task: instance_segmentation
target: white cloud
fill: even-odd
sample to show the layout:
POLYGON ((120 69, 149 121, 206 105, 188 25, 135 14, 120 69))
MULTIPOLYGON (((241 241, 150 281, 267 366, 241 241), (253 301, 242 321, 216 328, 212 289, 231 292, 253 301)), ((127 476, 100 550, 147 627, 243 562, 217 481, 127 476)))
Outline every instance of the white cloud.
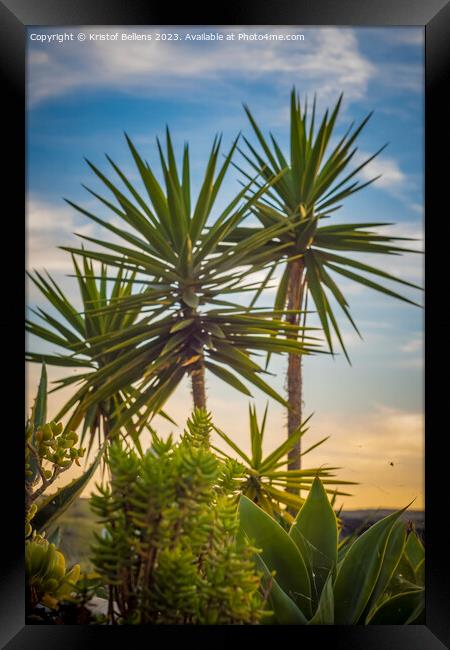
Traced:
MULTIPOLYGON (((404 185, 407 179, 406 175, 400 168, 399 164, 394 158, 387 156, 379 155, 362 168, 360 174, 363 179, 370 180, 377 176, 382 175, 374 184, 374 187, 386 190, 396 190, 404 185)), ((373 155, 363 151, 358 151, 355 155, 355 166, 359 165, 373 155)))
POLYGON ((409 206, 410 209, 417 214, 422 217, 423 217, 424 213, 424 205, 421 203, 410 203, 409 206))
MULTIPOLYGON (((360 99, 365 95, 369 80, 376 74, 376 68, 359 50, 356 34, 352 29, 330 28, 301 29, 305 34, 305 42, 289 43, 277 41, 251 42, 225 42, 205 44, 167 41, 84 42, 81 46, 78 42, 46 46, 46 51, 40 43, 30 48, 29 101, 31 106, 48 98, 60 96, 79 88, 112 88, 116 90, 144 94, 163 92, 172 94, 182 87, 201 87, 201 83, 209 78, 226 83, 235 75, 253 80, 271 75, 274 84, 296 82, 302 90, 319 87, 321 99, 335 96, 343 90, 348 100, 360 99)), ((293 32, 300 29, 272 28, 255 28, 250 31, 293 32)), ((84 32, 114 32, 116 29, 99 29, 85 28, 84 32)), ((237 28, 224 28, 218 31, 237 32, 237 28)), ((140 30, 140 32, 156 32, 157 29, 140 30)))
POLYGON ((398 28, 391 28, 384 30, 377 29, 377 36, 383 40, 389 45, 406 45, 414 47, 419 47, 424 45, 424 36, 425 32, 423 27, 402 27, 398 28))
POLYGON ((73 234, 75 231, 81 234, 88 235, 92 233, 93 224, 78 225, 75 218, 74 210, 63 203, 59 205, 51 204, 32 196, 27 199, 26 215, 27 257, 27 269, 33 269, 65 272, 73 270, 71 259, 67 252, 61 251, 58 247, 64 245, 74 244, 76 240, 73 234))
POLYGON ((393 236, 404 237, 410 238, 415 241, 406 242, 405 246, 411 249, 418 250, 418 251, 423 250, 424 224, 422 220, 409 220, 405 221, 400 221, 388 226, 382 226, 377 229, 382 234, 393 236))
POLYGON ((400 350, 405 353, 415 353, 423 349, 423 333, 416 333, 407 340, 400 346, 400 350))
POLYGON ((424 69, 422 64, 404 63, 397 63, 391 62, 377 68, 377 82, 397 92, 404 91, 414 93, 424 92, 424 69))

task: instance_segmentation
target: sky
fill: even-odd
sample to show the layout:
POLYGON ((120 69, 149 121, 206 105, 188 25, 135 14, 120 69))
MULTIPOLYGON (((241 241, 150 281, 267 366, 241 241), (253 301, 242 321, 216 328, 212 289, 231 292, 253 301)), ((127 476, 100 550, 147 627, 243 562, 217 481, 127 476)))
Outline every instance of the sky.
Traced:
MULTIPOLYGON (((285 149, 288 143, 290 90, 294 85, 303 99, 317 94, 318 112, 335 103, 341 91, 345 94, 335 137, 341 135, 353 120, 358 121, 371 111, 375 112, 359 138, 358 163, 388 142, 386 149, 359 174, 362 180, 383 174, 374 184, 351 197, 333 218, 337 222, 392 222, 385 232, 415 238, 410 247, 423 251, 423 73, 423 28, 258 27, 208 28, 81 28, 28 28, 27 83, 27 269, 48 270, 74 303, 80 305, 69 255, 56 247, 80 244, 74 233, 105 237, 105 232, 64 203, 64 196, 101 216, 108 216, 81 185, 100 188, 84 160, 84 156, 106 171, 105 152, 135 181, 139 182, 123 136, 126 131, 149 163, 157 165, 156 136, 162 137, 168 123, 178 153, 186 140, 190 142, 194 191, 216 132, 223 133, 224 153, 239 132, 252 137, 242 106, 246 102, 265 132, 271 131, 285 149), (190 40, 186 35, 222 34, 225 40, 190 40), (172 40, 157 40, 157 33, 173 34, 172 40), (264 34, 283 36, 283 40, 265 40, 264 34), (136 40, 133 34, 152 36, 151 40, 136 40)), ((359 340, 344 320, 340 321, 352 363, 351 367, 342 355, 309 357, 304 360, 304 414, 314 413, 303 446, 308 447, 327 435, 328 441, 303 458, 305 467, 326 464, 340 467, 339 478, 358 482, 342 500, 345 509, 403 507, 414 499, 413 508, 424 508, 423 460, 423 310, 344 281, 340 285, 350 303, 351 311, 364 338, 359 340)), ((216 424, 245 449, 249 448, 247 398, 208 375, 208 405, 216 424)), ((423 255, 410 254, 387 259, 377 256, 361 259, 423 287, 423 255)), ((167 409, 180 426, 178 430, 158 418, 155 422, 163 434, 180 431, 191 409, 191 397, 187 381, 170 399, 167 409)), ((286 419, 282 406, 270 401, 265 445, 268 453, 285 438, 286 419)), ((287 360, 279 357, 271 365, 271 384, 282 393, 287 360)), ((217 205, 225 204, 239 188, 237 173, 231 171, 217 205)), ((27 398, 32 399, 38 382, 39 366, 27 366, 27 398)), ((61 391, 49 396, 49 415, 55 413, 70 393, 61 391)), ((28 307, 45 306, 45 300, 28 284, 28 307)), ((28 347, 34 351, 51 351, 52 347, 29 336, 28 347)), ((267 399, 255 389, 254 401, 261 416, 267 399)), ((421 292, 401 288, 404 295, 421 303, 421 292)), ((49 367, 50 380, 64 376, 64 371, 49 367)), ((275 289, 268 290, 262 303, 270 307, 275 289)))

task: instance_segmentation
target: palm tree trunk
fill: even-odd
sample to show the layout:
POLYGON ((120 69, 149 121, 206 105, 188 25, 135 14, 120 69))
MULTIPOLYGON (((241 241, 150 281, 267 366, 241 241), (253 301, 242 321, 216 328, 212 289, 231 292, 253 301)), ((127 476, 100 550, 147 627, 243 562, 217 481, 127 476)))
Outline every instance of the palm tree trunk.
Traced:
MULTIPOLYGON (((294 353, 289 353, 288 358, 287 383, 288 402, 290 407, 288 410, 288 438, 299 428, 302 421, 302 356, 294 353)), ((302 306, 304 289, 304 264, 302 258, 289 263, 288 269, 289 275, 287 308, 290 310, 300 310, 302 306)), ((301 465, 301 443, 299 441, 288 454, 288 470, 300 469, 301 465)), ((300 321, 300 314, 288 314, 286 320, 291 323, 298 325, 300 321)), ((295 334, 291 337, 298 338, 295 334)))
POLYGON ((206 399, 205 376, 205 369, 204 362, 203 358, 196 362, 195 367, 191 374, 192 393, 193 397, 194 408, 206 409, 206 399))

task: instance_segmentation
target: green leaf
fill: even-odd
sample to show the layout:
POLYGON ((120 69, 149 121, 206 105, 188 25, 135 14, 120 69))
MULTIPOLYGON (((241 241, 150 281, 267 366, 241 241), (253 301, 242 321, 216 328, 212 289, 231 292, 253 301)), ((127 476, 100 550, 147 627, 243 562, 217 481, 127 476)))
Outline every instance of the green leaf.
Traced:
POLYGON ((417 566, 415 570, 415 575, 417 584, 423 587, 425 584, 425 559, 422 559, 417 566))
POLYGON ((264 584, 265 589, 270 588, 267 600, 267 609, 273 612, 271 616, 264 617, 261 622, 264 625, 303 625, 307 624, 307 619, 291 598, 286 593, 280 586, 267 567, 262 558, 259 554, 255 554, 257 568, 262 571, 265 579, 264 584))
POLYGON ((378 577, 377 582, 360 620, 361 624, 365 624, 368 617, 370 618, 370 611, 375 607, 385 591, 397 567, 404 550, 406 537, 405 525, 402 520, 397 520, 391 530, 384 555, 380 573, 378 577))
POLYGON ((188 319, 182 319, 177 322, 171 327, 169 331, 170 333, 174 333, 183 329, 190 326, 193 322, 194 323, 195 319, 191 318, 186 318, 188 319))
POLYGON ((417 570, 418 565, 424 560, 425 555, 425 551, 423 545, 415 531, 412 529, 408 536, 406 543, 405 550, 405 554, 411 565, 414 570, 417 570))
POLYGON ((249 539, 253 541, 257 548, 261 548, 261 556, 270 571, 275 571, 275 578, 282 589, 298 606, 307 619, 311 613, 311 589, 307 569, 298 549, 287 533, 272 518, 245 496, 241 495, 239 504, 240 518, 240 526, 249 539))
POLYGON ((229 371, 222 367, 207 361, 205 361, 205 367, 222 380, 234 388, 247 396, 252 397, 251 393, 245 385, 234 375, 229 371))
POLYGON ((417 587, 415 572, 404 552, 397 566, 389 584, 387 590, 392 595, 411 590, 417 587))
MULTIPOLYGON (((31 427, 30 443, 35 446, 36 441, 35 437, 36 431, 46 423, 47 403, 47 376, 45 364, 43 362, 41 369, 41 375, 37 393, 32 410, 31 417, 26 427, 31 427)), ((37 476, 39 471, 37 459, 33 453, 30 453, 28 459, 29 469, 33 473, 26 477, 26 481, 33 484, 37 476)))
POLYGON ((199 298, 192 287, 189 286, 183 290, 182 295, 182 299, 184 303, 193 309, 197 308, 199 304, 199 298))
POLYGON ((344 269, 328 263, 328 267, 337 273, 354 281, 386 295, 396 298, 404 302, 411 304, 420 308, 419 304, 400 295, 379 284, 372 281, 364 277, 344 269))
POLYGON ((250 467, 252 466, 252 462, 249 457, 245 453, 245 452, 236 445, 232 439, 227 436, 224 432, 213 425, 214 429, 218 434, 250 467))
POLYGON ((310 577, 313 600, 318 601, 330 573, 334 574, 337 562, 337 553, 338 533, 336 517, 325 490, 320 479, 316 476, 306 500, 290 529, 289 534, 297 546, 310 569, 310 577))
POLYGON ((331 571, 326 580, 322 590, 317 608, 313 616, 308 623, 308 625, 330 625, 334 624, 334 603, 333 580, 332 572, 331 571))
POLYGON ((89 468, 81 476, 59 490, 54 494, 47 497, 39 504, 37 512, 33 519, 33 524, 37 530, 41 533, 48 530, 52 525, 61 515, 75 500, 80 494, 86 486, 96 470, 103 453, 105 446, 103 445, 100 449, 95 459, 89 468))
POLYGON ((261 466, 261 471, 270 471, 278 461, 288 454, 288 453, 297 443, 306 432, 305 426, 311 416, 302 423, 299 428, 295 431, 265 459, 261 466))
POLYGON ((47 375, 45 363, 42 366, 40 380, 32 414, 33 432, 35 432, 46 423, 47 411, 47 375))
POLYGON ((423 589, 400 593, 392 597, 383 602, 373 613, 368 623, 370 625, 405 625, 419 617, 425 606, 424 593, 423 589))
POLYGON ((50 544, 54 543, 56 547, 59 547, 61 543, 61 530, 59 526, 58 525, 55 529, 51 534, 47 535, 47 539, 50 544))
POLYGON ((334 588, 335 598, 335 623, 340 625, 353 624, 357 623, 375 588, 381 569, 388 538, 394 525, 406 508, 384 518, 373 525, 354 542, 346 554, 337 574, 334 588))

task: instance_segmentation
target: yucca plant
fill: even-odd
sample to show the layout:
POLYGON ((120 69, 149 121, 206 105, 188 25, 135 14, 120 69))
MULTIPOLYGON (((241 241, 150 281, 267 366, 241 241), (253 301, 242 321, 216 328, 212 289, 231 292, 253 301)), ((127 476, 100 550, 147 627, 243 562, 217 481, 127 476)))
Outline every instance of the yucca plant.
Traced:
MULTIPOLYGON (((294 225, 269 242, 264 242, 263 249, 278 264, 283 257, 287 260, 275 295, 275 310, 289 309, 286 320, 293 325, 300 322, 301 312, 307 313, 308 299, 311 298, 330 352, 334 354, 333 338, 335 334, 345 355, 349 359, 340 329, 333 300, 359 335, 358 329, 351 315, 348 302, 335 277, 339 276, 411 304, 417 304, 377 282, 377 277, 420 290, 417 285, 400 279, 382 270, 362 262, 351 254, 365 253, 395 255, 405 252, 418 252, 396 245, 397 241, 410 239, 381 234, 374 229, 390 225, 386 223, 344 223, 327 225, 322 222, 341 207, 341 202, 375 181, 378 177, 366 182, 354 180, 357 174, 382 151, 383 147, 360 164, 350 167, 358 147, 353 145, 372 114, 368 114, 354 129, 353 124, 335 144, 331 145, 342 100, 342 94, 331 111, 327 110, 317 125, 315 99, 310 113, 306 101, 303 109, 294 87, 291 94, 290 121, 290 150, 287 156, 271 133, 269 142, 262 133, 249 108, 245 107, 252 128, 260 147, 260 152, 246 139, 247 150, 241 152, 251 168, 262 176, 257 185, 261 190, 263 183, 269 183, 267 190, 252 203, 252 210, 261 224, 257 227, 240 227, 233 235, 233 241, 244 241, 261 231, 288 222, 294 225)), ((287 375, 288 413, 288 436, 293 435, 302 422, 302 370, 301 357, 294 351, 289 354, 287 375)), ((296 469, 300 468, 300 441, 289 453, 289 468, 296 469)), ((274 263, 256 294, 254 301, 268 284, 276 268, 274 263)), ((298 337, 294 331, 291 336, 298 337)))
MULTIPOLYGON (((311 336, 298 340, 299 326, 283 320, 284 310, 248 309, 226 299, 237 293, 255 289, 246 280, 247 274, 264 268, 268 260, 272 261, 273 250, 266 251, 263 244, 292 227, 291 221, 261 230, 224 250, 218 247, 248 215, 251 207, 265 191, 265 186, 247 198, 252 181, 237 194, 222 211, 215 211, 215 202, 237 145, 237 139, 216 172, 221 142, 220 137, 214 140, 197 198, 192 201, 189 149, 185 144, 181 167, 177 165, 170 134, 166 131, 166 151, 157 140, 164 185, 160 185, 150 165, 144 161, 128 137, 127 142, 150 202, 146 201, 114 162, 107 158, 133 202, 91 162, 90 167, 113 196, 115 204, 94 191, 88 190, 127 227, 121 228, 69 201, 70 205, 120 238, 120 244, 88 237, 82 237, 108 251, 64 249, 106 264, 129 270, 136 274, 135 282, 146 286, 146 291, 119 298, 108 309, 114 313, 125 313, 132 309, 142 313, 158 304, 161 308, 161 315, 150 324, 138 322, 115 333, 106 332, 90 339, 91 350, 97 354, 121 352, 120 358, 107 363, 93 375, 89 386, 100 386, 94 395, 88 398, 86 404, 109 397, 128 385, 135 385, 140 395, 114 426, 119 426, 142 407, 144 411, 143 419, 158 411, 186 374, 191 378, 194 407, 206 407, 205 369, 246 395, 252 395, 241 378, 287 406, 286 402, 260 375, 265 371, 250 356, 259 353, 295 352, 302 355, 316 348, 311 336)), ((279 249, 285 249, 286 243, 279 243, 279 249)))
POLYGON ((240 501, 240 524, 242 537, 262 550, 257 556, 259 566, 266 574, 265 588, 269 589, 267 608, 272 611, 272 617, 261 621, 273 624, 345 625, 358 624, 418 624, 423 622, 424 600, 423 574, 424 548, 414 532, 410 532, 406 540, 406 524, 400 519, 405 508, 380 520, 349 545, 340 560, 338 556, 338 530, 336 517, 321 480, 316 478, 305 502, 288 532, 251 500, 242 495, 240 501))
MULTIPOLYGON (((123 410, 127 409, 135 396, 133 386, 125 385, 105 398, 98 398, 98 391, 101 386, 95 379, 91 381, 93 372, 115 362, 121 362, 123 350, 108 351, 106 343, 92 347, 90 340, 100 337, 112 337, 135 324, 140 316, 139 306, 123 311, 101 311, 110 304, 116 305, 116 300, 130 296, 133 289, 134 274, 119 268, 114 276, 103 263, 96 273, 93 263, 84 257, 81 266, 72 255, 75 277, 77 281, 82 308, 80 313, 50 275, 45 276, 38 272, 27 274, 49 304, 57 313, 56 317, 39 307, 31 312, 38 318, 26 321, 26 328, 29 333, 56 346, 62 351, 55 355, 38 352, 27 352, 26 360, 69 369, 75 368, 86 371, 76 375, 71 374, 56 381, 56 390, 73 385, 81 384, 81 388, 63 405, 55 419, 59 420, 70 410, 70 416, 66 425, 66 430, 77 429, 81 424, 81 443, 89 436, 88 447, 90 451, 95 439, 101 444, 109 435, 115 421, 123 410)), ((130 417, 124 424, 123 435, 128 434, 140 450, 139 434, 142 427, 130 417)), ((140 317, 140 325, 147 328, 153 314, 140 317)))
MULTIPOLYGON (((268 406, 266 407, 262 420, 258 422, 256 407, 249 405, 249 429, 251 445, 251 453, 247 454, 225 433, 214 425, 214 429, 217 433, 237 455, 241 471, 241 478, 239 482, 239 491, 258 505, 272 517, 283 519, 287 524, 292 524, 294 518, 287 508, 296 513, 303 504, 305 499, 301 496, 302 491, 309 491, 316 476, 320 476, 323 484, 327 486, 326 490, 335 496, 351 496, 347 493, 339 491, 338 485, 349 485, 355 483, 335 479, 333 471, 340 468, 324 466, 317 468, 293 470, 286 469, 287 454, 308 431, 307 425, 311 416, 304 421, 298 430, 271 453, 264 457, 263 442, 266 424, 268 406), (299 493, 295 494, 286 491, 293 488, 299 493), (335 486, 332 490, 329 486, 335 486)), ((325 442, 329 437, 325 437, 302 452, 302 457, 325 442)), ((216 446, 212 445, 213 449, 221 456, 232 460, 236 458, 216 446)))

